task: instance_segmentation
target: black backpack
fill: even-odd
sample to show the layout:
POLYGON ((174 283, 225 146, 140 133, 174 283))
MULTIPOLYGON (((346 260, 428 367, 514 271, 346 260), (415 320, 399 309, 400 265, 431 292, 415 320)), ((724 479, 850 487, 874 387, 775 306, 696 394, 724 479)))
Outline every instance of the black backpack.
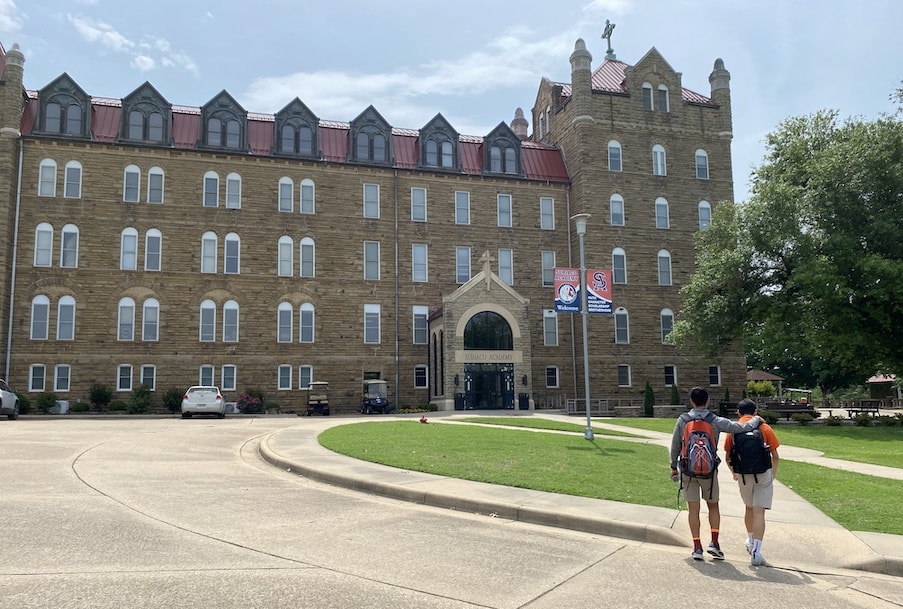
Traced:
POLYGON ((772 468, 770 448, 764 441, 761 430, 758 428, 744 433, 733 433, 733 443, 729 458, 729 462, 733 471, 738 474, 758 474, 763 473, 772 468))

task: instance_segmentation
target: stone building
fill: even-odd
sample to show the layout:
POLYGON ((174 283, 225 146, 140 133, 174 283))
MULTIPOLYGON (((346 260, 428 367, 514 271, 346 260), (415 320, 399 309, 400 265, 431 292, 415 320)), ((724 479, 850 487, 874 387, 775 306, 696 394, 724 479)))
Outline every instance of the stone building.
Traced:
POLYGON ((224 90, 201 107, 175 106, 149 82, 117 99, 93 97, 66 73, 36 89, 25 88, 25 58, 17 46, 0 50, 0 228, 7 237, 0 251, 0 328, 7 329, 1 368, 12 386, 33 398, 45 391, 72 402, 87 401, 91 386, 104 383, 124 401, 140 383, 160 392, 196 384, 217 384, 231 402, 249 390, 261 390, 284 411, 299 410, 310 380, 329 380, 334 413, 356 410, 362 379, 385 378, 396 407, 435 403, 442 409, 563 407, 568 399, 583 398, 582 334, 574 315, 554 312, 553 268, 579 264, 573 214, 590 213, 586 242, 586 267, 612 269, 614 315, 590 315, 587 338, 592 396, 623 412, 636 412, 648 380, 661 403, 668 403, 671 387, 707 386, 716 398, 726 390, 738 396, 745 384, 745 359, 739 351, 708 358, 681 351, 664 340, 681 305, 678 291, 694 270, 693 234, 707 226, 716 203, 732 198, 730 75, 717 59, 708 97, 681 87, 681 78, 654 48, 632 67, 609 54, 596 70, 581 39, 571 56, 571 83, 541 81, 532 113, 533 134, 522 111, 484 136, 460 135, 440 113, 419 129, 395 128, 371 105, 348 123, 320 118, 298 97, 274 115, 249 112, 224 90))

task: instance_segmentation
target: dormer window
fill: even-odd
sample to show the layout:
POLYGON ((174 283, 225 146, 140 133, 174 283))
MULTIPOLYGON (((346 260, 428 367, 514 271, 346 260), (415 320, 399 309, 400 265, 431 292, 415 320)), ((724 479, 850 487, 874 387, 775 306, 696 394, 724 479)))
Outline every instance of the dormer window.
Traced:
POLYGON ((233 118, 231 119, 214 118, 208 119, 207 140, 207 145, 212 147, 233 148, 235 149, 240 148, 240 137, 241 133, 239 121, 233 118))
POLYGON ((490 149, 490 171, 496 173, 517 173, 516 154, 515 149, 511 146, 492 146, 490 149))
POLYGON ((274 153, 287 155, 318 156, 319 152, 317 137, 317 131, 320 120, 296 97, 293 101, 275 115, 275 134, 274 153))
POLYGON ((427 168, 439 168, 449 170, 458 169, 457 143, 459 135, 444 118, 441 114, 438 114, 420 130, 419 147, 419 166, 427 168))
POLYGON ((349 160, 353 162, 387 164, 392 160, 391 141, 391 127, 372 105, 370 106, 351 122, 350 137, 350 149, 349 160))
POLYGON ((668 87, 663 84, 659 84, 657 91, 658 95, 657 99, 658 111, 666 113, 670 111, 669 104, 669 94, 668 87))
POLYGON ((90 131, 88 127, 89 113, 91 106, 90 98, 67 74, 63 74, 51 83, 38 92, 39 113, 36 131, 48 134, 74 136, 86 138, 90 136, 90 131))
POLYGON ((369 130, 363 130, 357 134, 355 142, 355 158, 358 160, 366 160, 383 163, 387 161, 387 149, 385 136, 380 133, 369 130))
POLYGON ((497 174, 521 175, 520 140, 506 123, 502 123, 484 138, 484 171, 497 174))
POLYGON ((201 108, 201 123, 203 127, 201 142, 202 147, 213 148, 222 148, 236 150, 244 150, 247 146, 246 132, 247 128, 247 113, 227 92, 223 91, 216 97, 201 108))
POLYGON ((149 83, 145 83, 122 100, 122 121, 120 129, 120 140, 160 143, 169 144, 169 126, 171 114, 171 106, 149 83))

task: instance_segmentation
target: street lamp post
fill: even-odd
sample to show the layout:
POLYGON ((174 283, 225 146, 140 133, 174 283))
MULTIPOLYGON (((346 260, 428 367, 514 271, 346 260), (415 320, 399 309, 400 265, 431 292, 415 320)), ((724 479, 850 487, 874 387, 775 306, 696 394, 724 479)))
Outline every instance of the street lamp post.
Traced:
POLYGON ((588 313, 584 238, 588 219, 591 214, 581 213, 575 215, 570 219, 574 221, 579 242, 580 260, 580 306, 582 322, 584 383, 586 408, 586 422, 585 439, 592 441, 594 437, 591 423, 590 406, 590 392, 589 369, 587 323, 587 317, 588 313))

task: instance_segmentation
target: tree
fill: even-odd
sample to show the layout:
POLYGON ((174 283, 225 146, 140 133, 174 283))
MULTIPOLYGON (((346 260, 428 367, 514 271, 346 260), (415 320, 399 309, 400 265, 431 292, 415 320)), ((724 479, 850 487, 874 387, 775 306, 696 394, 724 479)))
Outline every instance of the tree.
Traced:
POLYGON ((644 391, 644 415, 648 417, 654 416, 655 397, 653 389, 649 381, 647 379, 644 391))
POLYGON ((751 201, 743 204, 722 203, 716 207, 710 228, 698 234, 697 272, 682 290, 685 305, 671 335, 677 344, 699 346, 711 353, 728 344, 742 341, 751 361, 765 370, 778 365, 784 378, 794 384, 820 387, 825 394, 877 372, 903 370, 903 226, 903 122, 888 116, 869 122, 859 119, 840 123, 835 112, 823 111, 811 116, 788 119, 766 139, 768 152, 762 166, 754 170, 751 201))

